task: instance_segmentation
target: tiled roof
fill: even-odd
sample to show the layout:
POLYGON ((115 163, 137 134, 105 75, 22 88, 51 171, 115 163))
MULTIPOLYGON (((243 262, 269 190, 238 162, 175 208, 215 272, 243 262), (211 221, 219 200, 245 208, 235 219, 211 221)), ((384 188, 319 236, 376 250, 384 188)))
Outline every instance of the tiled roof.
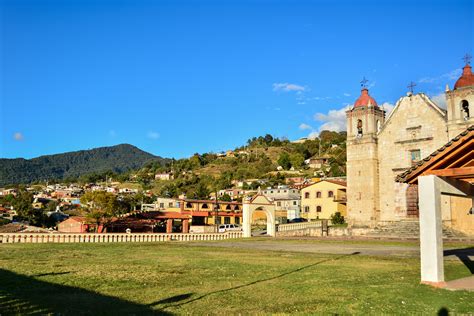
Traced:
POLYGON ((402 182, 402 183, 406 182, 411 174, 432 160, 432 159, 452 146, 457 144, 462 138, 470 133, 474 133, 474 125, 471 125, 464 131, 452 139, 440 148, 436 150, 428 156, 421 160, 406 171, 402 173, 396 177, 396 182, 402 182))
POLYGON ((468 64, 463 68, 463 72, 461 76, 456 82, 454 86, 454 90, 455 89, 468 86, 474 86, 474 74, 472 73, 472 69, 470 65, 468 64))

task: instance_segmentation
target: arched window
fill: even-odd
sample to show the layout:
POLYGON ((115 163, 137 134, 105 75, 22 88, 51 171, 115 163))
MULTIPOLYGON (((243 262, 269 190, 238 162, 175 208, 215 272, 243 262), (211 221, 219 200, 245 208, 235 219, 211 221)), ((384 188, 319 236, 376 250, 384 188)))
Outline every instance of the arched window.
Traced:
POLYGON ((309 212, 309 206, 305 206, 304 208, 304 212, 307 213, 309 212))
POLYGON ((379 132, 381 128, 381 125, 380 120, 377 120, 376 123, 377 132, 379 132))
POLYGON ((239 206, 237 204, 234 209, 235 210, 240 210, 239 206))
POLYGON ((193 204, 189 202, 186 203, 186 208, 193 208, 193 204))
POLYGON ((232 210, 231 206, 229 203, 226 207, 226 210, 232 210))
POLYGON ((203 204, 202 204, 201 208, 204 209, 208 209, 209 208, 207 204, 205 203, 203 204))
POLYGON ((307 198, 305 199, 310 198, 310 193, 309 192, 305 192, 304 197, 307 198))
POLYGON ((316 198, 321 198, 322 196, 321 192, 319 191, 317 192, 316 193, 316 198))
POLYGON ((357 122, 357 136, 360 137, 363 135, 363 125, 362 120, 359 119, 357 122))
POLYGON ((461 103, 461 109, 463 113, 463 116, 464 120, 468 120, 470 118, 469 103, 467 100, 462 100, 461 103))
POLYGON ((328 197, 330 198, 334 196, 334 195, 333 191, 329 191, 328 193, 328 197))
POLYGON ((320 213, 321 211, 322 213, 322 207, 320 206, 316 206, 316 212, 320 213))

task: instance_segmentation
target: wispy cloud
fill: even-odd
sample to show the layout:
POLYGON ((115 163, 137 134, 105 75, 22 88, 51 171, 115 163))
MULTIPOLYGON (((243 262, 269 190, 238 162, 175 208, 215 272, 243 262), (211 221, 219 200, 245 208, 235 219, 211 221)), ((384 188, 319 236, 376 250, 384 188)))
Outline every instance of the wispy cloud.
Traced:
POLYGON ((351 94, 347 93, 342 94, 347 97, 351 96, 351 94))
POLYGON ((431 100, 440 107, 444 109, 446 109, 447 106, 446 101, 445 93, 443 92, 440 93, 431 97, 431 100))
POLYGON ((13 137, 15 141, 20 141, 24 140, 24 136, 21 132, 18 132, 14 133, 13 137))
POLYGON ((154 140, 158 139, 160 136, 160 134, 154 131, 150 131, 147 133, 147 137, 154 140))
POLYGON ((454 80, 458 79, 461 74, 461 69, 456 69, 449 72, 438 76, 432 77, 425 77, 418 80, 419 83, 434 83, 442 81, 450 80, 454 80))
POLYGON ((284 91, 282 92, 298 91, 296 92, 304 91, 307 89, 303 86, 297 84, 287 83, 273 83, 273 91, 279 92, 284 91))
POLYGON ((311 130, 313 129, 310 125, 303 123, 302 122, 299 126, 299 129, 302 130, 311 130))

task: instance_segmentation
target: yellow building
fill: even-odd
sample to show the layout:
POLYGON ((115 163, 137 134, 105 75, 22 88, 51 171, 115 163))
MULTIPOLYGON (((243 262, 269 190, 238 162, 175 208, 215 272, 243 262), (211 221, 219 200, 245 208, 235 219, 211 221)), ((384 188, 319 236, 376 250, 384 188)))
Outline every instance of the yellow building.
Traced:
POLYGON ((328 180, 322 180, 312 184, 301 189, 301 217, 309 220, 320 219, 330 219, 333 213, 340 212, 342 216, 346 216, 346 181, 328 180))

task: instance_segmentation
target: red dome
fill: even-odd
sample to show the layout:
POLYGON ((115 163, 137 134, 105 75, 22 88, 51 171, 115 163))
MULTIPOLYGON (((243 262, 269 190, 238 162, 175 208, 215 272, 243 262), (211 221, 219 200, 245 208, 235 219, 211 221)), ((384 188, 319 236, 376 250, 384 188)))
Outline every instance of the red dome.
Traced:
POLYGON ((461 76, 457 81, 454 86, 454 90, 455 89, 468 86, 473 86, 474 84, 474 76, 472 72, 471 66, 469 64, 465 64, 467 65, 463 68, 463 72, 461 76))
POLYGON ((374 98, 373 98, 369 95, 368 90, 367 88, 363 88, 361 91, 361 94, 354 104, 354 107, 367 106, 369 106, 369 104, 372 106, 376 107, 378 106, 377 103, 374 98))

